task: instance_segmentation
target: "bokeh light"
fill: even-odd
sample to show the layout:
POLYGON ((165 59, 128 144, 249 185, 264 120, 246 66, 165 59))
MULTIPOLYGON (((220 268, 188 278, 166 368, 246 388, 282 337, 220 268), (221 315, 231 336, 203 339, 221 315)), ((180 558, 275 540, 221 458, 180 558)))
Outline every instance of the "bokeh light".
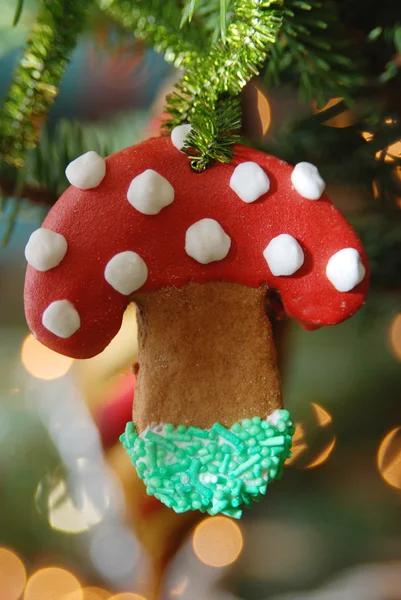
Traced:
POLYGON ((61 355, 47 348, 34 338, 33 334, 29 334, 24 340, 21 351, 21 360, 24 367, 31 375, 38 379, 45 380, 55 380, 65 375, 71 367, 73 359, 61 355))
POLYGON ((1 600, 17 600, 20 596, 25 586, 26 580, 26 570, 20 558, 12 551, 6 548, 0 548, 0 584, 1 600))
POLYGON ((86 531, 101 521, 105 512, 98 508, 85 490, 82 492, 80 506, 81 507, 77 507, 69 496, 65 481, 59 481, 50 492, 47 503, 49 524, 53 529, 69 533, 81 533, 86 531))
POLYGON ((361 135, 365 140, 369 142, 373 139, 374 135, 373 133, 367 131, 363 131, 362 130, 361 135))
POLYGON ((330 413, 325 409, 318 404, 312 402, 311 405, 315 414, 317 422, 320 427, 324 427, 332 423, 332 417, 330 413))
POLYGON ((333 451, 336 444, 336 437, 332 432, 332 417, 330 413, 320 405, 312 402, 310 405, 311 409, 310 418, 308 418, 306 423, 296 423, 293 439, 292 452, 292 456, 286 462, 286 464, 302 469, 312 469, 326 462, 333 451))
POLYGON ((137 336, 136 307, 132 302, 127 308, 125 312, 120 330, 107 347, 99 354, 93 358, 77 361, 77 369, 81 387, 90 406, 94 404, 98 401, 99 397, 104 395, 106 387, 117 377, 121 377, 120 373, 131 367, 136 360, 137 356, 137 336))
POLYGON ((25 589, 24 600, 69 600, 70 596, 74 595, 74 600, 82 600, 83 596, 80 584, 76 577, 69 572, 61 568, 53 567, 48 567, 40 570, 33 574, 30 578, 25 589))
POLYGON ((305 440, 305 433, 304 426, 300 423, 295 423, 295 431, 293 435, 291 453, 292 455, 286 462, 287 465, 291 465, 295 463, 300 456, 307 448, 307 444, 305 440))
POLYGON ((380 196, 380 189, 378 184, 377 181, 373 180, 372 183, 372 192, 374 199, 376 199, 377 200, 380 196))
POLYGON ((110 600, 147 600, 144 596, 129 592, 123 592, 111 597, 110 600))
POLYGON ((395 427, 384 437, 379 446, 377 454, 377 466, 381 475, 386 482, 393 487, 401 489, 401 427, 395 427))
POLYGON ((269 128, 271 121, 271 112, 269 102, 267 98, 263 92, 257 87, 257 109, 262 129, 262 134, 265 135, 269 128))
POLYGON ((111 596, 110 592, 102 588, 89 586, 91 587, 86 587, 73 593, 68 595, 68 597, 62 600, 110 600, 110 596, 111 596))
MULTIPOLYGON (((328 119, 321 124, 331 127, 340 128, 348 127, 354 123, 356 119, 356 117, 351 109, 345 109, 338 114, 333 117, 328 119)), ((335 106, 344 100, 342 99, 344 98, 338 97, 329 100, 323 107, 319 108, 317 101, 315 100, 312 101, 312 109, 315 114, 317 114, 327 110, 335 106)))
POLYGON ((324 463, 329 457, 334 449, 334 448, 336 444, 336 437, 334 437, 330 443, 324 448, 314 460, 307 465, 306 464, 305 469, 311 469, 316 467, 324 463))
POLYGON ((118 581, 130 578, 136 570, 140 554, 140 548, 137 540, 133 533, 120 524, 114 523, 112 524, 107 522, 94 529, 90 542, 89 553, 94 567, 106 578, 118 581))
POLYGON ((186 590, 188 586, 189 581, 189 577, 186 576, 182 578, 182 579, 177 585, 170 590, 170 596, 173 597, 180 597, 186 590))
POLYGON ((401 155, 401 139, 400 141, 395 142, 387 147, 386 150, 379 150, 375 155, 376 160, 383 160, 386 162, 392 163, 397 158, 401 155))
POLYGON ((194 551, 199 560, 207 565, 215 567, 223 567, 232 563, 238 558, 243 546, 243 538, 241 530, 237 524, 227 517, 209 517, 200 523, 195 529, 192 542, 194 551))
POLYGON ((393 353, 398 360, 401 360, 401 312, 394 317, 394 318, 390 325, 390 342, 393 353))

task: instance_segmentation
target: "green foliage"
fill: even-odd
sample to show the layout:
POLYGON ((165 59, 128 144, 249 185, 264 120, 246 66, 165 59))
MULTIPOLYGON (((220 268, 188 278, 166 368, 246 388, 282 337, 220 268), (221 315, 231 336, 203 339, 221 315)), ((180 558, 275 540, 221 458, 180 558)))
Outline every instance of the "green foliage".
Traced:
POLYGON ((374 221, 367 219, 361 222, 357 220, 354 224, 360 236, 369 257, 369 261, 371 272, 371 284, 374 289, 399 288, 401 284, 401 225, 400 218, 395 218, 391 220, 380 218, 374 221))
POLYGON ((369 41, 372 42, 382 41, 387 45, 394 45, 394 56, 386 64, 383 72, 380 77, 381 83, 386 83, 398 74, 400 67, 400 61, 397 55, 401 55, 401 23, 395 23, 394 25, 385 27, 381 26, 378 26, 371 30, 368 36, 369 41))
MULTIPOLYGON (((167 124, 169 128, 186 121, 194 125, 191 137, 191 146, 197 156, 197 170, 205 168, 215 160, 215 156, 219 155, 221 160, 228 161, 232 155, 232 145, 238 137, 230 135, 238 126, 238 113, 227 111, 224 116, 226 131, 222 145, 215 137, 212 146, 205 144, 205 139, 210 138, 210 127, 206 113, 218 112, 219 99, 238 95, 249 79, 257 74, 275 40, 281 24, 281 13, 275 0, 262 0, 256 4, 253 0, 237 0, 233 5, 233 16, 227 28, 225 41, 220 40, 207 46, 203 55, 196 60, 186 72, 173 93, 168 99, 167 107, 171 117, 167 124)), ((220 126, 216 131, 223 132, 220 126)))
MULTIPOLYGON (((187 151, 191 159, 191 166, 197 172, 201 172, 209 165, 211 161, 229 162, 232 155, 232 145, 240 141, 240 137, 237 133, 240 127, 241 121, 241 107, 238 97, 221 97, 215 106, 205 103, 199 106, 197 111, 192 116, 192 129, 186 140, 185 150, 187 151), (198 154, 192 152, 195 147, 198 151, 198 154)), ((171 101, 174 102, 174 96, 171 101)))
POLYGON ((27 153, 24 169, 15 169, 4 163, 0 164, 0 188, 4 195, 17 195, 23 199, 28 199, 33 203, 50 207, 69 184, 65 176, 65 169, 71 161, 85 152, 90 148, 103 156, 109 155, 125 147, 136 143, 140 137, 144 120, 142 112, 133 114, 123 115, 102 124, 95 123, 83 124, 78 122, 60 121, 54 129, 44 127, 38 146, 27 153), (20 191, 16 194, 16 186, 20 191))
POLYGON ((42 0, 41 7, 20 63, 16 70, 12 83, 0 114, 0 158, 12 165, 22 168, 26 150, 34 148, 40 135, 40 127, 56 97, 60 81, 70 54, 75 46, 77 36, 85 22, 86 4, 78 0, 42 0))
POLYGON ((54 190, 58 196, 64 191, 69 184, 65 176, 65 169, 70 162, 90 149, 102 156, 107 156, 137 142, 141 134, 143 119, 142 113, 137 113, 133 115, 123 115, 104 123, 84 123, 65 121, 61 121, 54 130, 44 129, 38 147, 28 155, 26 170, 28 179, 47 189, 54 190), (48 168, 51 163, 53 168, 48 168))
POLYGON ((264 74, 267 85, 282 83, 289 79, 298 85, 303 99, 316 99, 320 104, 332 96, 347 97, 351 91, 353 95, 365 79, 361 75, 362 67, 352 54, 355 53, 341 25, 336 4, 332 1, 304 0, 285 0, 283 24, 277 42, 272 48, 271 58, 267 61, 264 74))
POLYGON ((20 19, 22 13, 24 2, 24 0, 18 0, 17 2, 17 6, 15 12, 13 22, 13 26, 15 27, 18 23, 20 19))
POLYGON ((182 17, 180 8, 175 0, 143 0, 139 2, 133 2, 129 0, 97 0, 98 5, 110 17, 122 26, 134 32, 135 36, 146 41, 154 47, 156 51, 163 54, 166 61, 173 63, 177 67, 188 65, 199 56, 202 48, 202 40, 203 32, 195 23, 187 22, 180 28, 181 19, 182 17))
POLYGON ((275 40, 281 24, 281 15, 278 4, 273 0, 238 0, 233 3, 231 20, 226 27, 226 3, 219 2, 218 9, 220 30, 224 29, 224 39, 210 39, 209 32, 198 26, 196 9, 206 5, 199 0, 186 0, 182 12, 174 1, 169 0, 162 5, 154 0, 133 5, 126 0, 100 0, 100 6, 123 25, 134 29, 135 35, 150 40, 157 51, 164 52, 165 58, 176 65, 186 65, 186 70, 174 93, 169 97, 167 108, 171 118, 166 125, 170 128, 187 120, 194 126, 191 137, 192 163, 199 170, 204 169, 216 159, 226 161, 232 156, 232 144, 239 138, 234 132, 239 126, 238 110, 231 103, 221 119, 219 98, 237 95, 250 78, 258 73, 272 44, 275 40), (150 14, 153 20, 149 25, 150 14))

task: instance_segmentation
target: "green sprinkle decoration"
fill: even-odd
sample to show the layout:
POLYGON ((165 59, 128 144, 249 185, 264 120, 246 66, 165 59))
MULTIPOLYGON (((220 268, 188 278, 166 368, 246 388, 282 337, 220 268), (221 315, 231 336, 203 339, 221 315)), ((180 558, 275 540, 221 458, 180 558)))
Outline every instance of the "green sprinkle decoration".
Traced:
POLYGON ((267 485, 281 476, 285 461, 289 458, 294 430, 288 410, 276 410, 271 423, 256 417, 236 423, 229 429, 216 422, 210 430, 168 424, 157 428, 157 433, 149 428, 138 435, 133 422, 127 424, 125 432, 120 439, 139 475, 145 484, 149 495, 153 495, 177 513, 196 510, 212 515, 221 514, 234 518, 240 518, 242 514, 241 505, 248 507, 266 493, 267 485), (265 458, 271 453, 271 458, 265 458))

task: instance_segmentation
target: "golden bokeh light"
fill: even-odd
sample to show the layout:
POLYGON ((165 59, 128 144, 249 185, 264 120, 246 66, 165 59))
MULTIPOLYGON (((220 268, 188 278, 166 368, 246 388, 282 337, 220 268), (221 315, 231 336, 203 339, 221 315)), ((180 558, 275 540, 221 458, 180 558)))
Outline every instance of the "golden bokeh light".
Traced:
POLYGON ((377 467, 383 479, 390 485, 401 490, 401 427, 397 427, 393 429, 384 437, 379 446, 377 454, 377 467))
POLYGON ((257 109, 262 129, 262 135, 266 134, 269 128, 271 121, 271 111, 268 99, 262 91, 257 87, 257 109))
POLYGON ((295 431, 293 435, 291 453, 292 455, 286 462, 287 465, 291 465, 295 463, 299 457, 307 448, 307 444, 305 440, 305 431, 303 425, 300 423, 295 423, 295 431))
POLYGON ((69 600, 70 596, 74 596, 74 600, 82 600, 83 596, 80 584, 76 577, 69 572, 61 568, 53 567, 50 567, 41 569, 32 575, 27 583, 24 596, 24 600, 69 600))
POLYGON ((372 182, 372 191, 374 199, 376 199, 377 200, 380 196, 380 189, 378 184, 374 179, 372 182))
POLYGON ((199 560, 207 565, 215 567, 223 567, 232 563, 238 558, 243 546, 243 538, 241 530, 237 524, 227 517, 209 517, 200 523, 195 529, 192 542, 194 551, 199 560))
POLYGON ((21 351, 21 361, 26 371, 36 378, 43 380, 55 380, 65 375, 71 367, 73 359, 61 355, 49 349, 36 340, 31 333, 24 340, 21 351))
POLYGON ((62 600, 110 600, 110 592, 102 588, 89 586, 77 591, 70 594, 62 600))
POLYGON ((18 600, 25 586, 26 580, 26 571, 24 565, 18 556, 12 551, 6 548, 0 548, 0 596, 1 600, 18 600))
POLYGON ((344 99, 341 97, 337 97, 335 98, 331 98, 323 107, 319 108, 318 103, 316 100, 312 100, 312 109, 315 114, 317 114, 326 110, 336 105, 344 99))
POLYGON ((129 592, 123 592, 111 597, 110 600, 147 600, 144 596, 129 592))
POLYGON ((77 375, 79 379, 81 388, 90 407, 95 407, 100 397, 104 395, 108 385, 113 384, 118 373, 120 373, 131 367, 137 358, 137 338, 136 307, 132 302, 127 308, 125 312, 120 330, 108 346, 99 354, 91 359, 77 360, 77 375))
POLYGON ((173 597, 179 597, 184 593, 188 586, 189 581, 189 577, 185 576, 175 587, 170 590, 170 596, 173 597))
POLYGON ((305 466, 305 469, 311 469, 321 465, 322 464, 328 459, 334 449, 334 448, 336 444, 336 437, 334 437, 329 443, 312 462, 305 466))
POLYGON ((317 422, 320 427, 324 427, 332 423, 332 418, 329 412, 318 404, 312 402, 311 405, 315 414, 317 422))
POLYGON ((390 342, 392 351, 395 356, 398 360, 401 360, 401 313, 398 313, 391 322, 389 331, 390 335, 390 342))
POLYGON ((395 159, 400 157, 401 153, 401 140, 389 145, 386 150, 382 150, 378 151, 375 155, 376 160, 383 160, 386 162, 391 163, 395 161, 395 159))
POLYGON ((392 156, 395 157, 399 157, 401 154, 401 140, 398 141, 390 145, 387 149, 387 153, 392 156))
POLYGON ((310 403, 311 411, 311 416, 307 419, 306 423, 296 423, 291 452, 292 456, 286 461, 287 465, 294 466, 301 469, 312 469, 324 463, 329 457, 333 451, 336 444, 336 438, 332 433, 332 416, 327 410, 317 403, 310 403))
MULTIPOLYGON (((356 119, 354 112, 350 109, 344 109, 338 114, 326 120, 322 124, 326 126, 338 128, 343 128, 348 127, 354 123, 356 119)), ((331 108, 343 101, 343 98, 338 97, 330 99, 322 108, 319 108, 316 100, 312 100, 312 110, 314 114, 318 114, 331 108)))
POLYGON ((367 142, 369 142, 373 139, 374 135, 373 133, 367 131, 363 131, 362 130, 361 135, 367 142))

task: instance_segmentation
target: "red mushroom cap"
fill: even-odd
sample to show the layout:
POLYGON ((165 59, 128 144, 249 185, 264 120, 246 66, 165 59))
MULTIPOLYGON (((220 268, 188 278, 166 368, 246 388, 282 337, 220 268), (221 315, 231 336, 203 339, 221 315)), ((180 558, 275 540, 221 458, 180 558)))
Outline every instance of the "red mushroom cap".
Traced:
POLYGON ((311 186, 302 187, 302 176, 311 172, 312 165, 301 163, 295 168, 274 157, 244 146, 237 146, 233 163, 215 165, 199 175, 191 170, 187 156, 175 148, 169 138, 154 138, 105 158, 106 173, 97 187, 82 190, 71 185, 48 214, 41 228, 58 234, 57 241, 60 248, 60 235, 67 241, 67 251, 58 253, 59 266, 46 262, 46 247, 40 247, 40 260, 35 264, 35 252, 27 247, 28 265, 25 288, 25 307, 28 324, 40 341, 60 353, 79 358, 91 357, 103 350, 119 330, 124 310, 134 295, 132 291, 148 292, 170 286, 180 287, 190 282, 200 283, 222 281, 257 287, 264 283, 280 292, 284 307, 288 315, 309 329, 338 323, 352 315, 362 304, 368 288, 368 262, 361 243, 353 229, 324 194, 316 200, 325 185, 317 174, 311 186), (330 274, 333 269, 343 278, 343 257, 354 262, 360 276, 349 286, 347 281, 334 287, 330 274), (288 257, 294 271, 279 274, 269 259, 275 245, 282 243, 284 263, 288 257), (191 256, 191 226, 200 223, 195 234, 195 253, 206 251, 206 264, 191 256), (210 223, 217 241, 218 252, 209 256, 206 241, 210 223), (150 207, 142 203, 142 187, 151 190, 155 202, 150 207), (50 325, 61 314, 63 319, 55 334, 50 325), (235 181, 243 170, 253 176, 249 179, 235 181), (126 269, 127 279, 121 280, 121 267, 126 269), (203 226, 207 234, 196 237, 203 226), (138 176, 139 188, 131 183, 138 176), (300 195, 303 189, 309 198, 300 195))

